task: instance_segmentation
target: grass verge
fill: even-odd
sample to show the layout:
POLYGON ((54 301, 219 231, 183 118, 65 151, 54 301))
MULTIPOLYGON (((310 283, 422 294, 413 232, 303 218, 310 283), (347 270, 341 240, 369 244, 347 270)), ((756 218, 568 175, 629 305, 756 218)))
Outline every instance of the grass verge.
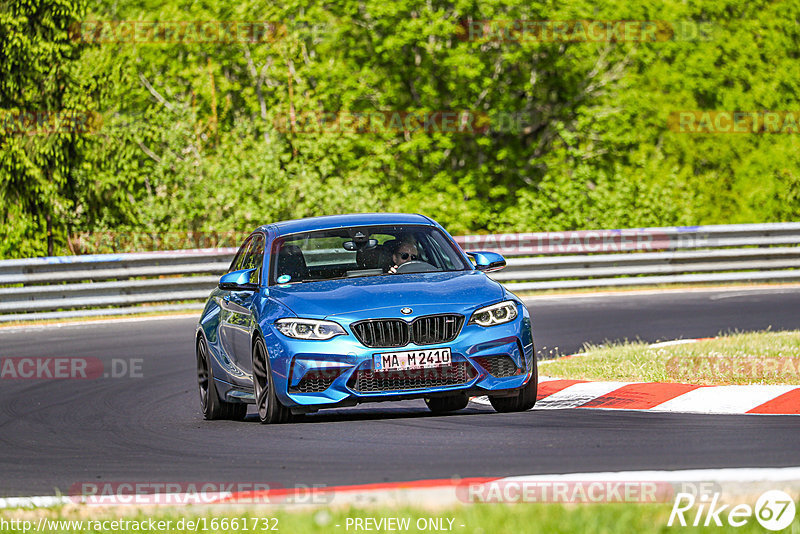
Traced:
MULTIPOLYGON (((586 504, 572 505, 535 503, 510 505, 496 504, 477 504, 435 511, 412 508, 377 508, 373 509, 345 508, 321 509, 298 512, 276 511, 261 513, 253 511, 238 515, 221 511, 217 514, 194 515, 190 512, 156 512, 152 514, 127 514, 118 519, 130 523, 116 525, 95 523, 116 518, 107 515, 88 518, 85 510, 80 520, 63 511, 47 514, 46 532, 82 533, 89 532, 137 533, 144 532, 174 533, 195 532, 286 532, 296 534, 324 532, 328 533, 369 532, 431 532, 442 531, 467 534, 574 533, 609 533, 616 532, 663 533, 677 528, 682 532, 734 531, 738 533, 766 532, 752 515, 744 526, 735 529, 728 524, 726 514, 719 515, 724 527, 667 527, 672 504, 586 504), (357 528, 356 519, 371 520, 368 528, 357 528), (397 517, 401 522, 388 525, 379 520, 397 517), (149 524, 150 520, 164 523, 153 529, 149 524), (64 521, 82 521, 71 525, 64 521), (134 529, 133 521, 139 522, 134 529)), ((0 532, 23 532, 23 525, 16 529, 9 528, 10 515, 4 512, 0 517, 0 532)), ((36 530, 40 518, 29 517, 28 532, 36 530)), ((798 515, 788 532, 797 532, 800 527, 800 513, 798 515)), ((689 525, 694 519, 694 512, 687 518, 689 525)))
POLYGON ((738 283, 724 282, 717 283, 695 283, 661 284, 597 287, 592 287, 514 291, 519 297, 527 298, 553 296, 560 296, 604 294, 629 294, 659 292, 670 292, 729 290, 750 290, 794 288, 800 288, 800 284, 791 282, 742 282, 738 283))
POLYGON ((607 381, 658 382, 681 382, 704 385, 755 384, 800 384, 800 331, 788 331, 780 332, 764 331, 753 333, 735 333, 696 342, 665 346, 654 346, 641 342, 630 342, 599 346, 588 345, 578 355, 549 362, 541 366, 540 374, 562 378, 607 381))

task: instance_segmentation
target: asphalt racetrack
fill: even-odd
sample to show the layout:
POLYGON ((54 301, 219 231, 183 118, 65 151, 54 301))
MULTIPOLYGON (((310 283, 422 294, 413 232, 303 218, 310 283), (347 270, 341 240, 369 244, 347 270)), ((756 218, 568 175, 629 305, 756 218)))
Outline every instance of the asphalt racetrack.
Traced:
MULTIPOLYGON (((432 416, 421 401, 373 404, 314 414, 295 424, 262 427, 251 413, 247 422, 203 422, 196 389, 193 339, 195 319, 160 318, 134 322, 0 329, 0 358, 66 356, 100 358, 109 370, 111 360, 139 360, 141 377, 103 378, 92 380, 0 380, 0 496, 52 495, 84 482, 259 482, 285 485, 353 484, 438 478, 657 469, 800 466, 800 418, 793 416, 727 416, 570 409, 496 415, 491 408, 475 405, 450 416, 432 416)), ((741 291, 695 291, 596 297, 541 298, 530 301, 537 347, 546 354, 556 346, 563 355, 577 350, 585 342, 639 338, 648 341, 711 336, 726 330, 795 329, 800 328, 800 287, 741 291)))

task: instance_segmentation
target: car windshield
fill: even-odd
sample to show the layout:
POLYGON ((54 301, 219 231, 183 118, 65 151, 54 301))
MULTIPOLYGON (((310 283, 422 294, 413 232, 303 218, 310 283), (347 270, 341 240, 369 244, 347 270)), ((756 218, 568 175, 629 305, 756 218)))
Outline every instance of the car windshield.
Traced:
POLYGON ((340 228, 287 235, 276 239, 273 244, 270 274, 270 285, 359 277, 405 274, 427 272, 468 270, 470 266, 456 249, 456 245, 435 227, 418 225, 382 225, 340 228))

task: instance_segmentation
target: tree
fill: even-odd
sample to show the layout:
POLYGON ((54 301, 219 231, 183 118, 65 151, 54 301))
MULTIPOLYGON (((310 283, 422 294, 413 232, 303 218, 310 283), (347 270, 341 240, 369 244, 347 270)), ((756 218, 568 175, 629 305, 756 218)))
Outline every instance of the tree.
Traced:
POLYGON ((8 240, 13 226, 24 228, 27 254, 54 254, 56 240, 63 240, 69 230, 65 222, 77 195, 74 176, 87 147, 86 135, 93 127, 93 103, 98 91, 98 81, 80 63, 81 50, 87 45, 71 39, 72 26, 85 14, 85 2, 70 0, 8 0, 0 8, 0 109, 4 116, 0 133, 0 197, 4 247, 10 248, 16 245, 8 240))

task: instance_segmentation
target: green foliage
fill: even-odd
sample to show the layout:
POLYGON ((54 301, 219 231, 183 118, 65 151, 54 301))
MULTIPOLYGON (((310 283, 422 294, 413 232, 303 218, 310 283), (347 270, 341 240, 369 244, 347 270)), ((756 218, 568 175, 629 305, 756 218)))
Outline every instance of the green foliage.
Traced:
POLYGON ((3 3, 0 12, 0 112, 4 121, 0 133, 0 214, 4 234, 0 248, 3 254, 12 256, 53 251, 53 232, 63 239, 70 229, 60 222, 83 196, 75 177, 76 167, 87 144, 86 138, 70 120, 83 117, 96 106, 92 100, 99 92, 96 76, 87 76, 80 57, 82 46, 70 39, 69 26, 84 17, 85 7, 83 3, 63 0, 11 0, 3 3))
POLYGON ((715 0, 711 2, 572 2, 564 6, 524 0, 479 2, 345 0, 333 3, 286 2, 279 5, 253 0, 230 4, 206 1, 103 1, 84 6, 63 0, 14 0, 0 8, 0 109, 90 110, 102 114, 102 125, 90 134, 0 135, 0 195, 3 201, 3 234, 0 256, 14 257, 46 253, 46 220, 50 219, 56 252, 70 251, 67 235, 88 232, 159 234, 175 232, 246 232, 264 222, 315 215, 364 211, 422 212, 442 222, 452 233, 550 230, 796 220, 800 214, 800 152, 797 134, 683 134, 667 128, 669 113, 682 110, 798 110, 799 81, 794 73, 798 55, 800 5, 793 2, 715 0), (703 22, 707 36, 652 42, 559 42, 467 38, 468 21, 515 20, 647 20, 703 22), (478 133, 423 131, 303 131, 302 118, 316 112, 431 111, 464 110, 489 118, 491 130, 478 133), (276 21, 276 31, 259 42, 170 38, 134 43, 108 21, 256 21, 276 21), (99 42, 69 26, 79 20, 106 22, 99 42))

